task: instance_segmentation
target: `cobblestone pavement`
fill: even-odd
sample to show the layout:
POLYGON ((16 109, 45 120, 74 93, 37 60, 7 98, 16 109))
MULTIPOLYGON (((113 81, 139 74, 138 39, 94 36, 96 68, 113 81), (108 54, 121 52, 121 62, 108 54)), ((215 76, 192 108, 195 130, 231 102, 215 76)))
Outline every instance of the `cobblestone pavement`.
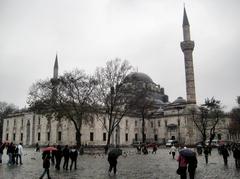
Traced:
MULTIPOLYGON (((118 171, 116 176, 108 176, 108 166, 107 157, 104 155, 83 155, 78 158, 78 169, 71 171, 63 171, 65 170, 56 171, 54 167, 51 165, 50 174, 53 179, 89 179, 162 179, 176 179, 181 178, 175 173, 179 163, 172 159, 168 152, 168 149, 159 149, 156 154, 140 155, 136 154, 134 148, 128 148, 123 150, 127 152, 127 157, 120 156, 118 160, 118 171)), ((7 166, 7 157, 4 150, 3 164, 0 167, 0 179, 37 179, 43 171, 42 164, 41 153, 36 152, 32 149, 25 149, 23 159, 23 165, 19 166, 7 166)), ((198 156, 198 166, 195 179, 240 179, 240 171, 235 169, 234 162, 232 155, 230 156, 228 167, 224 166, 222 157, 218 155, 217 150, 213 150, 212 154, 209 158, 209 164, 206 166, 203 156, 198 156)))

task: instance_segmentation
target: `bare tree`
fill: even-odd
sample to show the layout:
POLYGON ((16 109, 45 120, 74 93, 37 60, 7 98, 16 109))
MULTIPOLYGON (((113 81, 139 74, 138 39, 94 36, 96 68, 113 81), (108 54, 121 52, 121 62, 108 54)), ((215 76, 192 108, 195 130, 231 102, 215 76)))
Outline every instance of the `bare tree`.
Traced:
POLYGON ((97 68, 95 76, 98 84, 98 88, 95 95, 98 106, 98 110, 96 110, 96 114, 98 118, 102 123, 104 128, 106 129, 107 135, 107 140, 106 147, 110 146, 110 140, 115 128, 118 126, 124 116, 127 112, 128 108, 126 102, 126 93, 124 85, 124 80, 125 78, 132 68, 127 61, 123 61, 123 63, 120 59, 116 59, 107 62, 105 67, 97 68))
POLYGON ((230 118, 231 120, 229 124, 229 127, 228 127, 230 135, 232 136, 235 141, 236 137, 236 135, 237 137, 239 133, 240 135, 240 96, 238 96, 236 101, 238 105, 238 107, 234 107, 231 111, 230 114, 230 118))
POLYGON ((130 110, 128 110, 136 116, 140 117, 140 119, 142 122, 142 131, 141 129, 142 135, 142 142, 145 143, 146 141, 145 126, 146 120, 148 120, 154 117, 157 113, 159 109, 159 105, 157 104, 156 99, 155 99, 151 96, 151 92, 146 83, 145 87, 142 88, 136 91, 133 92, 135 93, 131 93, 129 94, 133 95, 128 98, 130 99, 129 104, 130 110))
POLYGON ((96 86, 96 82, 93 77, 86 75, 84 71, 76 70, 71 72, 66 73, 57 79, 51 80, 40 81, 34 84, 30 90, 28 98, 28 103, 31 109, 37 112, 45 115, 48 119, 53 117, 58 120, 65 118, 73 122, 76 130, 76 141, 78 146, 82 145, 81 144, 81 130, 83 122, 89 121, 93 117, 91 116, 93 105, 94 107, 95 102, 92 97, 93 92, 96 86))
POLYGON ((7 117, 7 116, 13 112, 17 111, 18 108, 14 105, 13 104, 9 104, 5 102, 0 101, 0 132, 1 130, 0 135, 0 141, 2 141, 2 137, 3 125, 3 119, 7 117))
POLYGON ((217 124, 219 124, 219 123, 223 116, 223 114, 221 106, 220 101, 213 98, 209 99, 208 98, 204 101, 206 102, 200 106, 199 109, 199 110, 195 108, 190 108, 190 110, 189 111, 192 117, 192 119, 196 127, 200 133, 201 135, 203 146, 205 146, 205 143, 208 137, 209 137, 209 141, 208 145, 210 146, 212 141, 214 138, 216 134, 216 132, 215 132, 217 124))

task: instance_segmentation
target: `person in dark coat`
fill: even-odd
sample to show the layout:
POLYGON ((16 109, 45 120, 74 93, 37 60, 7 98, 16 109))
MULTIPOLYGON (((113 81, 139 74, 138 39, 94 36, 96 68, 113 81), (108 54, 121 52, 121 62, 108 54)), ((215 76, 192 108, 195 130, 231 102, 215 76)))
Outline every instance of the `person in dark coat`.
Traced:
POLYGON ((227 149, 224 145, 221 152, 224 160, 224 164, 227 165, 228 164, 228 160, 229 154, 227 149))
POLYGON ((194 156, 190 157, 186 160, 188 160, 188 167, 189 177, 190 179, 194 179, 195 173, 197 166, 198 161, 197 160, 196 153, 194 153, 194 156))
POLYGON ((146 145, 144 145, 142 149, 143 154, 147 155, 148 153, 148 151, 146 145))
POLYGON ((74 164, 74 168, 77 169, 77 162, 78 152, 76 148, 77 147, 73 147, 70 151, 69 155, 71 160, 70 170, 72 170, 73 162, 74 164))
POLYGON ((48 156, 50 156, 50 151, 44 151, 42 154, 42 160, 43 160, 48 156))
POLYGON ((57 149, 55 153, 56 164, 55 167, 57 170, 60 170, 60 166, 62 157, 62 152, 60 144, 59 146, 58 144, 57 149))
POLYGON ((35 148, 36 152, 40 152, 40 148, 38 143, 37 142, 35 146, 36 150, 35 148))
POLYGON ((137 146, 137 154, 141 154, 141 146, 139 146, 141 145, 137 146))
POLYGON ((104 146, 104 153, 107 154, 108 152, 108 148, 109 148, 107 144, 104 146))
POLYGON ((9 157, 9 159, 8 164, 11 165, 15 163, 14 152, 15 154, 15 147, 13 143, 10 143, 8 146, 7 150, 7 154, 9 157))
POLYGON ((13 152, 12 159, 12 164, 16 164, 16 158, 18 153, 18 149, 16 145, 14 143, 12 147, 13 152))
MULTIPOLYGON (((55 163, 55 155, 57 151, 53 150, 51 153, 51 164, 54 165, 55 163)), ((54 148, 57 148, 55 147, 57 146, 53 145, 54 148)))
POLYGON ((0 165, 2 163, 2 159, 3 151, 5 147, 5 143, 0 142, 0 165))
POLYGON ((69 170, 68 169, 69 155, 69 149, 68 145, 66 145, 63 150, 63 154, 64 160, 63 169, 69 170))
POLYGON ((235 164, 236 168, 240 168, 240 146, 235 146, 233 150, 233 156, 235 160, 235 164))
POLYGON ((50 160, 51 156, 50 158, 50 152, 49 155, 46 151, 45 155, 46 154, 44 159, 43 160, 43 165, 44 171, 40 177, 40 179, 42 179, 47 172, 48 179, 51 179, 49 171, 50 165, 50 160))
POLYGON ((113 154, 109 152, 108 155, 108 161, 110 166, 109 167, 109 171, 108 171, 110 176, 112 170, 113 168, 114 174, 115 175, 116 175, 117 169, 117 158, 120 156, 116 154, 113 154))
POLYGON ((157 149, 157 145, 155 145, 157 144, 153 145, 152 155, 154 152, 156 154, 157 149))
POLYGON ((207 165, 208 163, 208 153, 209 155, 208 147, 206 147, 205 146, 204 151, 205 161, 207 165))

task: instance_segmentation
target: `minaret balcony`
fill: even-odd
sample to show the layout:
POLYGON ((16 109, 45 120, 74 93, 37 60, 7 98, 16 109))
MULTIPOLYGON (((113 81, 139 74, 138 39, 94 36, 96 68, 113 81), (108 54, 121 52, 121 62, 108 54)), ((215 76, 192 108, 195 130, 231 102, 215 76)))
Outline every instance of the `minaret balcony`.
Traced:
POLYGON ((181 48, 183 52, 186 50, 193 50, 195 45, 194 42, 195 41, 184 41, 182 42, 181 43, 181 48))

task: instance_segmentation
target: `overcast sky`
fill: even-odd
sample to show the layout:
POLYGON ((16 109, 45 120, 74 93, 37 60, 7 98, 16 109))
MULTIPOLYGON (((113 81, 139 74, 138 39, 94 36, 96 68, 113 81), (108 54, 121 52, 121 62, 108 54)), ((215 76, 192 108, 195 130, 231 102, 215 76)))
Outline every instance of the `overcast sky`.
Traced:
POLYGON ((226 106, 225 110, 229 110, 236 105, 236 96, 240 95, 239 69, 240 65, 240 0, 235 0, 105 0, 0 0, 0 100, 15 104, 20 107, 27 105, 26 101, 30 86, 38 79, 44 79, 53 75, 53 67, 56 51, 59 58, 59 74, 77 68, 82 69, 92 74, 97 66, 104 66, 107 60, 118 58, 128 61, 141 72, 148 74, 154 82, 165 88, 165 93, 169 96, 169 100, 173 101, 179 96, 186 98, 184 60, 180 45, 183 38, 182 32, 183 2, 185 3, 191 30, 191 36, 195 43, 193 55, 197 101, 199 105, 203 103, 205 98, 213 96, 218 99, 226 106))

